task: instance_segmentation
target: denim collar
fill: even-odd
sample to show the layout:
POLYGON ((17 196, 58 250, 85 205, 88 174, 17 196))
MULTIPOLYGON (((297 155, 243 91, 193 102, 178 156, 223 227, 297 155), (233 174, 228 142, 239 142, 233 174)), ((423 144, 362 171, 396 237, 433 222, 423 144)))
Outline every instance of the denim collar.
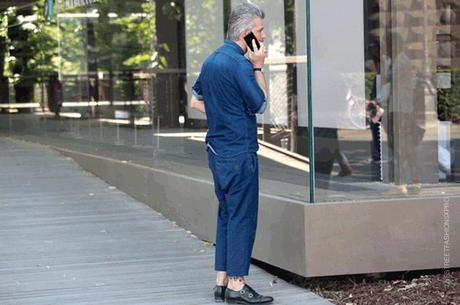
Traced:
POLYGON ((232 49, 242 55, 244 55, 244 51, 243 50, 238 44, 231 40, 226 39, 224 43, 224 44, 232 49))

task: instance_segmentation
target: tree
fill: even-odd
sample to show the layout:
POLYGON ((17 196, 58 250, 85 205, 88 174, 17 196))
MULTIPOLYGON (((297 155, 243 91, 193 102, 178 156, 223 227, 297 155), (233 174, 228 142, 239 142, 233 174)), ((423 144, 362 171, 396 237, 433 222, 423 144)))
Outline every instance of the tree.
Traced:
POLYGON ((13 7, 9 7, 7 17, 9 26, 4 39, 10 52, 5 68, 4 75, 12 78, 15 91, 16 102, 21 103, 32 102, 34 93, 34 84, 38 81, 43 81, 45 77, 57 69, 58 55, 57 30, 54 22, 47 20, 43 13, 45 0, 40 0, 32 7, 28 7, 20 9, 13 7))
MULTIPOLYGON (((8 79, 5 74, 7 59, 9 59, 8 44, 8 15, 11 13, 10 10, 7 10, 0 15, 0 103, 9 103, 9 86, 8 79)), ((3 112, 6 109, 2 109, 3 112)))

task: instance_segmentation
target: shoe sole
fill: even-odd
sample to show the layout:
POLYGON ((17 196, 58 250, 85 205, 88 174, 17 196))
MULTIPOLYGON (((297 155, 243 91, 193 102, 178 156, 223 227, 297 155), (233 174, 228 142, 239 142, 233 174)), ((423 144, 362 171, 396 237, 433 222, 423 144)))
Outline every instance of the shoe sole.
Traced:
MULTIPOLYGON (((249 303, 242 301, 234 300, 236 301, 231 300, 233 301, 226 301, 226 304, 236 304, 251 305, 251 303, 249 303)), ((268 304, 273 302, 271 301, 267 302, 259 303, 252 303, 255 304, 268 304)))

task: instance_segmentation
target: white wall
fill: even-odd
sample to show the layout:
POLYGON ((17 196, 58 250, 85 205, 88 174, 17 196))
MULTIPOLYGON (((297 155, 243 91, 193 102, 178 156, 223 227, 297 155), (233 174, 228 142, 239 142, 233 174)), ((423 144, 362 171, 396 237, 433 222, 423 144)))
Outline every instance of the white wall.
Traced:
MULTIPOLYGON (((316 127, 344 128, 357 129, 365 128, 365 121, 364 116, 365 112, 363 100, 365 93, 364 64, 364 16, 362 0, 323 0, 319 1, 312 1, 311 11, 312 41, 312 84, 314 123, 316 127), (350 109, 346 97, 349 89, 354 96, 361 98, 361 103, 358 108, 350 109)), ((296 2, 296 28, 298 53, 306 56, 306 44, 305 1, 300 0, 296 2)), ((306 66, 302 65, 298 70, 299 114, 299 126, 306 126, 307 119, 306 92, 306 66)))

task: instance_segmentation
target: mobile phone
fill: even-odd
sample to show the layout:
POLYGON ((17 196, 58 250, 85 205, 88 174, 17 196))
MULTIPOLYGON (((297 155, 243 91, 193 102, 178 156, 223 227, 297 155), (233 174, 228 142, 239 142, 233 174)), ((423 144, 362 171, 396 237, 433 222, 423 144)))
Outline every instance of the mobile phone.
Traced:
POLYGON ((253 45, 253 40, 255 40, 257 48, 258 49, 260 49, 260 44, 256 37, 255 36, 252 31, 244 37, 244 39, 246 43, 250 49, 250 50, 254 52, 253 45))

